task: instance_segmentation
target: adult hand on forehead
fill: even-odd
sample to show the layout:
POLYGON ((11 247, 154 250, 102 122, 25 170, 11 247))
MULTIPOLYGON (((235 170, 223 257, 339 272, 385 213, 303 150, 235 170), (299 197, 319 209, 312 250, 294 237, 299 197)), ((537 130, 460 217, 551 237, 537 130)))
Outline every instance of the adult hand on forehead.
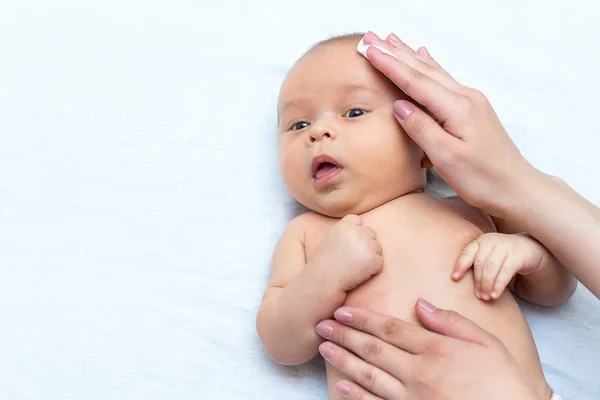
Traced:
POLYGON ((437 122, 408 100, 399 100, 394 105, 395 116, 408 135, 423 149, 442 178, 466 201, 495 215, 500 214, 502 210, 512 206, 520 190, 539 174, 522 156, 506 132, 486 97, 479 91, 464 86, 457 82, 433 59, 424 47, 414 51, 393 34, 382 40, 369 31, 363 39, 364 45, 370 45, 365 54, 369 61, 414 100, 424 106, 437 118, 437 122), (381 51, 376 46, 383 48, 394 56, 381 51))

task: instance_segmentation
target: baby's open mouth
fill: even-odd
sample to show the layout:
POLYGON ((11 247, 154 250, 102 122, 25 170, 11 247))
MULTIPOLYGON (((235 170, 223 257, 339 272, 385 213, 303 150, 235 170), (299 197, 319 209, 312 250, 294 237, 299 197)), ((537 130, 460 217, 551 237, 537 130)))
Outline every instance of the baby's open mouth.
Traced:
POLYGON ((319 165, 315 174, 314 173, 314 177, 317 179, 321 178, 336 169, 339 169, 339 167, 333 164, 328 162, 324 162, 319 165))
POLYGON ((326 186, 333 181, 333 180, 343 169, 336 160, 331 157, 327 155, 321 155, 314 158, 312 164, 312 171, 313 181, 317 187, 322 188, 326 186))

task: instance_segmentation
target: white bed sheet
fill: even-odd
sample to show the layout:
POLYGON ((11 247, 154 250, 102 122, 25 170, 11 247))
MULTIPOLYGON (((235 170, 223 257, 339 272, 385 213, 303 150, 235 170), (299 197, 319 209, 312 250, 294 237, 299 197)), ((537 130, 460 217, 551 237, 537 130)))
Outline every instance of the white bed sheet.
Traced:
MULTIPOLYGON (((363 30, 392 31, 414 46, 424 44, 460 81, 485 91, 525 156, 541 169, 559 175, 596 204, 600 204, 598 155, 600 38, 599 10, 595 2, 577 0, 569 2, 499 1, 408 2, 382 1, 368 8, 365 1, 208 1, 106 0, 101 2, 21 0, 2 0, 0 12, 0 399, 307 399, 326 398, 321 362, 290 368, 276 366, 265 356, 255 333, 254 318, 267 277, 271 251, 287 221, 299 211, 279 181, 275 151, 276 95, 287 68, 309 45, 332 34, 363 30)), ((550 384, 568 399, 595 399, 600 392, 600 303, 582 288, 567 305, 554 310, 525 307, 550 384)))

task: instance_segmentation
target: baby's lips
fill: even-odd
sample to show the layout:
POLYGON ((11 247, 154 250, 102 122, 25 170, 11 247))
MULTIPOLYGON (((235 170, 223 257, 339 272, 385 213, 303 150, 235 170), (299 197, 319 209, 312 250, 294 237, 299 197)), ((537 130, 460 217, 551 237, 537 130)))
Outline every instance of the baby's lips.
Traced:
MULTIPOLYGON (((368 59, 367 54, 367 52, 368 48, 372 45, 365 45, 364 42, 364 37, 363 39, 362 37, 357 46, 357 51, 366 58, 368 59)), ((392 53, 388 50, 382 47, 375 45, 373 45, 374 47, 387 54, 397 59, 397 57, 392 53)))

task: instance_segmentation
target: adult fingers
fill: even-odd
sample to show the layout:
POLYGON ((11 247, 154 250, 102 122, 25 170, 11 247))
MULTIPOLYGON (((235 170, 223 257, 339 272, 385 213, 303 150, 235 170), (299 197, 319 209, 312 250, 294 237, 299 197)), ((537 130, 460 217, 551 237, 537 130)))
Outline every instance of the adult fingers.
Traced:
POLYGON ((375 46, 370 46, 366 52, 368 60, 372 63, 372 65, 385 75, 409 96, 427 108, 439 119, 442 124, 449 119, 455 117, 457 113, 463 113, 460 108, 467 108, 467 99, 462 95, 448 88, 436 80, 421 72, 402 61, 394 57, 384 53, 375 46))
MULTIPOLYGON (((366 346, 364 339, 375 337, 386 343, 390 344, 394 348, 407 354, 417 354, 426 350, 435 336, 426 330, 412 323, 397 318, 356 307, 342 307, 334 312, 334 317, 337 321, 355 330, 341 331, 339 332, 362 332, 369 335, 361 336, 361 342, 355 345, 359 345, 366 346)), ((350 337, 343 338, 347 340, 353 339, 350 337)))
POLYGON ((399 100, 395 102, 393 107, 396 118, 404 130, 411 138, 426 154, 435 167, 442 170, 453 165, 453 158, 460 150, 460 139, 450 134, 441 127, 439 123, 422 110, 406 100, 399 100))
POLYGON ((426 62, 430 65, 441 70, 444 73, 450 76, 450 75, 447 71, 443 69, 439 63, 433 58, 429 52, 426 47, 422 46, 417 51, 417 53, 424 57, 426 62))
POLYGON ((404 387, 400 381, 388 373, 377 367, 372 365, 345 349, 330 342, 324 342, 319 347, 319 352, 331 365, 368 391, 376 395, 386 399, 401 399, 400 395, 405 391, 404 387))
MULTIPOLYGON (((391 33, 386 37, 385 41, 395 46, 396 48, 401 49, 411 54, 414 54, 415 52, 412 48, 402 41, 398 36, 393 33, 391 33)), ((365 38, 368 35, 373 34, 372 32, 367 32, 367 34, 365 34, 365 38)), ((368 42, 371 40, 367 37, 366 42, 368 42)), ((378 38, 377 34, 375 36, 378 38)))
POLYGON ((416 53, 417 56, 420 55, 422 61, 432 66, 432 67, 440 69, 444 74, 450 75, 447 71, 443 69, 439 63, 433 58, 425 46, 420 47, 416 51, 404 42, 396 35, 392 32, 387 36, 385 40, 400 49, 402 49, 412 54, 416 53))
POLYGON ((438 309, 430 303, 420 298, 416 304, 415 309, 418 318, 425 328, 442 335, 466 341, 485 345, 495 338, 494 336, 470 320, 460 314, 453 311, 438 309))
POLYGON ((420 54, 415 52, 404 44, 396 45, 384 40, 379 39, 375 34, 368 32, 363 39, 363 44, 370 46, 377 46, 384 49, 393 55, 397 59, 419 72, 431 78, 448 88, 459 92, 465 88, 454 80, 453 78, 442 69, 434 66, 428 63, 425 57, 420 54))
POLYGON ((342 380, 337 383, 336 386, 337 389, 344 398, 348 400, 383 400, 381 397, 374 395, 366 390, 360 386, 350 381, 342 380))
POLYGON ((400 380, 406 379, 407 375, 410 370, 407 365, 413 355, 386 342, 373 335, 360 331, 342 324, 336 321, 322 321, 317 325, 316 330, 318 334, 336 344, 354 353, 366 362, 379 368, 387 372, 400 380))

